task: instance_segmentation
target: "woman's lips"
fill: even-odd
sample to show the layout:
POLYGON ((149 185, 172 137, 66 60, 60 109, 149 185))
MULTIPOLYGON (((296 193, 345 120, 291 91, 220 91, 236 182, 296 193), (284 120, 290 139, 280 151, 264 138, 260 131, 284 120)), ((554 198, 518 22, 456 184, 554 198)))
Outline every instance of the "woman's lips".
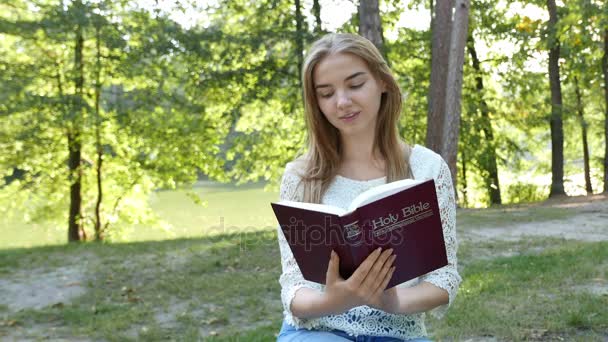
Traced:
POLYGON ((341 120, 345 122, 349 122, 354 120, 360 113, 361 112, 356 112, 340 117, 340 121, 341 120))

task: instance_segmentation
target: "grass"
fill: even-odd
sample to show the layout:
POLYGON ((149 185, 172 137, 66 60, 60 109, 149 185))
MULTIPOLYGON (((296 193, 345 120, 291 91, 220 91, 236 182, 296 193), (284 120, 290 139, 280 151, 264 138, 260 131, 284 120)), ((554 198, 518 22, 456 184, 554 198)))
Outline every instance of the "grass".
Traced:
MULTIPOLYGON (((25 273, 32 263, 42 263, 41 255, 55 264, 62 259, 68 263, 85 254, 90 263, 87 273, 86 294, 69 302, 36 310, 32 309, 12 313, 4 306, 5 321, 16 321, 18 327, 56 327, 55 336, 46 329, 33 333, 36 338, 71 336, 114 341, 145 340, 151 341, 204 339, 211 341, 265 341, 274 339, 281 322, 280 289, 277 280, 280 272, 279 257, 273 232, 257 232, 196 239, 120 244, 92 244, 85 246, 41 247, 34 254, 30 248, 0 252, 0 264, 25 273)), ((608 277, 608 243, 587 243, 563 242, 558 245, 537 240, 529 245, 546 248, 518 255, 493 259, 475 259, 472 252, 461 256, 466 265, 462 272, 464 280, 456 301, 443 321, 429 320, 429 329, 436 340, 463 340, 472 336, 494 336, 500 340, 528 340, 540 334, 546 338, 558 336, 568 340, 582 335, 584 340, 603 340, 608 330, 608 298, 579 290, 580 286, 608 277)), ((0 325, 0 338, 15 328, 0 325)), ((510 241, 510 248, 518 248, 510 241)), ((488 246, 470 247, 484 249, 488 246)))
MULTIPOLYGON (((241 332, 240 326, 256 328, 260 324, 269 326, 280 320, 281 310, 278 294, 280 290, 277 280, 280 267, 274 232, 234 234, 198 239, 185 239, 157 242, 142 242, 123 244, 90 244, 86 246, 40 247, 33 254, 31 249, 14 249, 0 252, 0 262, 8 279, 12 274, 5 269, 25 270, 32 264, 40 265, 43 259, 73 261, 85 252, 90 266, 86 270, 86 294, 67 303, 51 306, 37 310, 30 309, 8 314, 5 321, 16 321, 20 327, 41 326, 51 324, 61 327, 59 334, 117 341, 142 339, 151 341, 171 339, 184 340, 207 335, 213 331, 221 331, 222 335, 241 332)), ((46 329, 33 337, 44 338, 50 333, 46 329)), ((0 325, 0 340, 3 332, 9 334, 9 329, 0 325)))
MULTIPOLYGON (((461 286, 457 300, 444 321, 431 321, 431 325, 436 337, 440 339, 449 338, 459 340, 469 336, 495 336, 503 340, 523 340, 532 339, 541 331, 548 336, 552 334, 563 335, 571 338, 583 332, 587 334, 586 338, 599 341, 605 339, 608 331, 608 297, 593 294, 586 291, 581 287, 601 280, 605 287, 608 276, 608 243, 586 243, 564 242, 558 246, 548 247, 543 251, 535 254, 526 254, 510 257, 500 257, 490 260, 480 260, 469 262, 462 273, 465 280, 461 286)), ((544 242, 538 241, 538 246, 544 242)))
POLYGON ((530 207, 512 206, 503 206, 494 208, 482 209, 467 209, 458 211, 457 220, 459 228, 462 227, 503 227, 513 224, 517 224, 533 222, 539 223, 554 220, 560 220, 568 218, 577 210, 573 208, 562 208, 535 206, 530 207))
MULTIPOLYGON (((264 184, 252 184, 239 186, 202 182, 192 189, 207 205, 196 205, 185 190, 157 191, 150 195, 150 206, 162 222, 168 224, 169 230, 160 227, 138 226, 124 232, 119 240, 126 242, 190 238, 247 231, 255 231, 272 229, 276 223, 269 203, 278 199, 278 193, 263 191, 264 184)), ((506 206, 488 209, 467 209, 457 211, 458 228, 481 227, 501 227, 515 223, 540 222, 567 218, 576 211, 572 208, 558 208, 538 206, 506 206)), ((0 219, 0 229, 4 237, 0 240, 0 249, 26 247, 35 247, 51 245, 63 245, 66 241, 67 235, 65 225, 37 223, 25 223, 22 217, 15 217, 8 219, 0 219)))
MULTIPOLYGON (((273 217, 267 202, 276 199, 276 194, 262 192, 260 187, 228 188, 209 186, 195 189, 206 194, 209 204, 205 209, 191 204, 183 192, 158 192, 151 201, 164 219, 175 223, 177 239, 156 241, 146 232, 129 243, 64 245, 0 249, 0 283, 20 279, 60 267, 80 267, 85 294, 64 303, 55 303, 39 309, 28 309, 15 312, 7 305, 0 305, 0 339, 57 339, 84 338, 114 341, 204 340, 209 341, 273 341, 283 319, 279 285, 280 261, 274 225, 264 226, 273 217), (201 228, 222 216, 233 228, 211 232, 201 228)), ((520 241, 471 243, 464 242, 459 249, 459 263, 464 280, 457 298, 444 320, 427 319, 434 340, 464 340, 477 337, 494 337, 500 340, 561 340, 604 341, 608 336, 608 296, 586 291, 585 284, 599 284, 605 287, 608 279, 608 242, 578 243, 555 238, 529 238, 520 241)), ((541 207, 491 209, 487 211, 459 211, 460 230, 481 225, 500 226, 512 222, 539 222, 567 216, 567 210, 541 207)), ((62 290, 66 283, 57 283, 57 289, 62 290)))
MULTIPOLYGON (((157 215, 161 222, 170 225, 168 230, 160 227, 138 226, 125 231, 119 240, 126 242, 190 238, 246 231, 257 231, 276 227, 273 213, 269 203, 278 199, 278 193, 263 191, 264 184, 253 184, 237 186, 229 184, 221 184, 202 182, 191 190, 205 202, 205 205, 197 205, 188 195, 188 191, 183 190, 165 191, 156 191, 150 195, 150 206, 157 215)), ((66 225, 61 225, 46 223, 26 223, 22 217, 0 218, 0 230, 3 236, 0 240, 0 249, 26 247, 36 247, 52 245, 61 245, 67 242, 66 225)))
POLYGON ((278 193, 263 191, 264 184, 256 184, 236 186, 227 184, 204 183, 192 190, 207 204, 203 207, 194 204, 185 191, 163 191, 155 192, 151 198, 151 205, 154 210, 163 220, 172 224, 176 236, 181 237, 194 235, 199 236, 207 236, 211 234, 223 234, 233 232, 249 231, 275 227, 275 220, 269 203, 278 200, 278 193))

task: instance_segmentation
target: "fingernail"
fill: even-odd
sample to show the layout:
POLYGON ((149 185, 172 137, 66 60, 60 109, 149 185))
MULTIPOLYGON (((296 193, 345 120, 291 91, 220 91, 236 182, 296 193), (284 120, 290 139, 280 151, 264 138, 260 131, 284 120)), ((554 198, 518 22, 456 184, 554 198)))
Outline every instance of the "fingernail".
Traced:
POLYGON ((378 247, 377 251, 376 249, 376 253, 379 253, 381 251, 381 247, 378 247))
POLYGON ((393 252, 393 248, 391 248, 389 250, 391 254, 393 252))

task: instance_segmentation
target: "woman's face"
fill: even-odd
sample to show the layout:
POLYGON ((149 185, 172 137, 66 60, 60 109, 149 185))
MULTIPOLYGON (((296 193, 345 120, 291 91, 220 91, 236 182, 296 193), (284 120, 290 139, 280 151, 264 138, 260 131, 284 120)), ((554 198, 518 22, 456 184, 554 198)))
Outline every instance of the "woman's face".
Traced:
POLYGON ((380 106, 382 93, 386 90, 383 82, 376 79, 362 59, 352 54, 344 53, 337 53, 325 57, 316 66, 313 73, 313 82, 319 107, 321 111, 332 125, 338 129, 342 135, 350 135, 355 136, 363 134, 373 134, 380 106))

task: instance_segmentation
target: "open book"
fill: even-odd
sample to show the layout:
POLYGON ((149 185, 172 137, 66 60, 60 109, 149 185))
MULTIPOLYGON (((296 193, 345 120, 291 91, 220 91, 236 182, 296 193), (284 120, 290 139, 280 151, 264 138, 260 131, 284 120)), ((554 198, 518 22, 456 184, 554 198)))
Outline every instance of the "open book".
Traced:
POLYGON ((447 265, 447 258, 434 180, 421 181, 406 179, 377 186, 362 193, 354 199, 347 210, 329 205, 287 201, 271 203, 272 207, 286 239, 305 279, 324 284, 331 251, 333 250, 340 256, 340 274, 346 280, 365 259, 369 254, 379 247, 383 249, 393 248, 396 258, 394 262, 396 269, 387 286, 389 288, 447 265))

